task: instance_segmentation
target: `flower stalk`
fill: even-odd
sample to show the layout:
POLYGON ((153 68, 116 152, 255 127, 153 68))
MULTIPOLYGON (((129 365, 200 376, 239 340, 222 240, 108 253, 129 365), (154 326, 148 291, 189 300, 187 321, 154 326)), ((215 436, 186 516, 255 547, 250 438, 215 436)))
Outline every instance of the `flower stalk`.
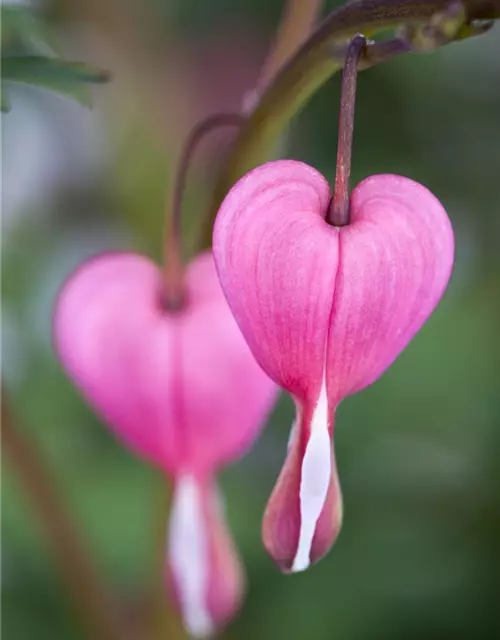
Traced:
MULTIPOLYGON (((345 41, 357 33, 364 33, 367 37, 383 30, 411 25, 424 25, 430 23, 436 14, 443 14, 452 3, 448 0, 354 0, 340 6, 327 17, 280 70, 264 92, 238 136, 218 181, 211 210, 211 219, 205 231, 205 244, 210 247, 212 234, 211 228, 221 202, 233 184, 248 171, 269 159, 273 152, 287 123, 296 115, 309 99, 332 75, 343 67, 345 58, 345 41)), ((457 40, 482 33, 474 26, 479 21, 488 21, 500 18, 500 0, 463 0, 464 12, 464 24, 455 30, 457 40)), ((414 50, 404 38, 397 38, 368 45, 360 63, 360 69, 365 69, 399 54, 414 50)))
POLYGON ((165 216, 164 261, 165 307, 170 311, 178 311, 182 309, 186 301, 186 296, 182 255, 181 223, 182 213, 182 203, 189 167, 194 153, 198 145, 205 136, 216 128, 227 126, 241 126, 245 120, 242 115, 235 113, 221 113, 208 117, 197 124, 191 131, 184 146, 178 168, 174 189, 172 204, 166 210, 165 216))
POLYGON ((348 47, 342 77, 337 157, 335 183, 333 197, 327 215, 327 221, 334 226, 340 227, 345 226, 349 223, 349 183, 350 177, 356 94, 358 64, 362 51, 366 44, 366 38, 358 33, 352 40, 348 47))
POLYGON ((282 18, 279 25, 275 41, 262 68, 257 86, 257 97, 261 90, 265 89, 288 60, 309 35, 321 10, 322 0, 289 0, 286 4, 282 18))

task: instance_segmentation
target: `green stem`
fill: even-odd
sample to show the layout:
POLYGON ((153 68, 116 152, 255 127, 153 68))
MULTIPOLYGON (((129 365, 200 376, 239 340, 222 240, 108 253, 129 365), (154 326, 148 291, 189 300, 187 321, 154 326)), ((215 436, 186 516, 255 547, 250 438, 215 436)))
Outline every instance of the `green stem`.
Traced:
POLYGON ((123 640, 130 636, 120 626, 117 613, 109 593, 101 581, 76 527, 58 490, 57 482, 32 441, 25 435, 15 419, 4 388, 2 390, 2 437, 3 453, 37 516, 52 547, 61 575, 87 629, 89 638, 96 640, 123 640))
POLYGON ((275 41, 262 68, 257 86, 258 93, 264 89, 273 79, 276 74, 290 58, 309 35, 321 10, 322 0, 287 0, 275 41))
MULTIPOLYGON (((271 157, 286 123, 304 106, 310 96, 336 72, 342 68, 345 55, 345 43, 356 33, 370 35, 379 31, 401 26, 425 24, 435 13, 446 10, 450 0, 355 0, 340 7, 328 16, 283 68, 268 87, 237 138, 217 186, 212 208, 210 226, 206 231, 205 238, 208 247, 211 240, 211 227, 221 201, 231 186, 248 171, 271 157), (343 55, 337 53, 342 49, 343 55)), ((500 0, 464 0, 467 21, 482 20, 492 20, 500 17, 500 0)), ((372 46, 395 46, 395 54, 410 50, 399 38, 387 43, 378 43, 372 46)), ((370 59, 370 46, 367 46, 366 58, 359 68, 366 68, 381 61, 376 55, 370 59)), ((380 59, 386 59, 391 56, 387 55, 380 59)))

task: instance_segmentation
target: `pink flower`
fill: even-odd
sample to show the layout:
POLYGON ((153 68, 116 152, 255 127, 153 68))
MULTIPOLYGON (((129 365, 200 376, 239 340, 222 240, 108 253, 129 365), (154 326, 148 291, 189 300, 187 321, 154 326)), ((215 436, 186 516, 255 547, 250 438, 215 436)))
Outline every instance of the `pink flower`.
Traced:
POLYGON ((354 189, 350 202, 350 224, 344 227, 332 227, 324 221, 331 195, 328 183, 316 170, 300 162, 285 160, 265 164, 243 177, 228 194, 219 211, 214 230, 214 256, 222 287, 237 321, 258 362, 269 375, 293 396, 297 414, 285 463, 269 502, 263 520, 263 541, 269 553, 283 570, 301 571, 327 553, 340 530, 342 515, 341 497, 332 446, 335 409, 342 399, 372 384, 398 356, 433 311, 445 289, 451 273, 454 247, 452 227, 442 206, 426 188, 406 178, 393 175, 380 175, 367 178, 354 189))
POLYGON ((55 314, 54 333, 58 354, 67 372, 96 411, 128 447, 176 480, 169 530, 167 575, 187 627, 193 635, 204 636, 232 616, 238 608, 243 589, 243 578, 238 559, 225 525, 214 477, 220 467, 240 457, 253 443, 276 397, 277 388, 256 363, 225 301, 215 271, 212 255, 208 252, 195 259, 188 268, 186 275, 187 304, 180 312, 165 311, 162 302, 162 277, 159 269, 147 258, 132 254, 107 254, 87 262, 72 275, 60 294, 55 314))

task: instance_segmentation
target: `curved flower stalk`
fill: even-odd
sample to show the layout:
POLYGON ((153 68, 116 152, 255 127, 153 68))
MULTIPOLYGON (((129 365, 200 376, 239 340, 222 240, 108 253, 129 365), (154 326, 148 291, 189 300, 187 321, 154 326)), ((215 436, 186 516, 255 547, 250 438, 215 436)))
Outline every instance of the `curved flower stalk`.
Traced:
POLYGON ((262 535, 266 549, 282 569, 294 571, 303 570, 326 553, 339 533, 342 516, 341 496, 332 446, 335 409, 342 400, 370 385, 385 371, 432 313, 447 285, 453 262, 454 242, 450 222, 441 204, 425 187, 404 177, 389 175, 370 176, 355 188, 350 198, 350 223, 337 228, 326 221, 331 199, 329 184, 319 172, 302 162, 283 160, 265 164, 246 175, 232 188, 220 208, 214 230, 214 252, 219 278, 231 308, 254 355, 268 375, 291 394, 298 410, 286 460, 265 512, 262 535))
POLYGON ((220 509, 214 475, 220 467, 241 456, 251 445, 258 434, 276 396, 276 387, 256 363, 227 305, 219 284, 211 253, 199 255, 189 266, 185 276, 185 304, 181 310, 169 313, 162 305, 163 282, 160 269, 145 257, 133 254, 105 254, 84 264, 70 278, 61 292, 55 313, 54 330, 55 344, 61 361, 69 375, 95 410, 131 450, 162 469, 175 483, 168 544, 168 578, 187 627, 193 635, 203 636, 231 617, 238 607, 243 592, 243 575, 220 509))

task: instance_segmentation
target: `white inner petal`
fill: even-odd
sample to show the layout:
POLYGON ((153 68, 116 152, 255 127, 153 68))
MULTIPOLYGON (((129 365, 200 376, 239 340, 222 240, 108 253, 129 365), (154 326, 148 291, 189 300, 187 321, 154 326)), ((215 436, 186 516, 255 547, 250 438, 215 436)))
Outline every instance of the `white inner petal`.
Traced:
POLYGON ((300 496, 300 530, 298 546, 291 570, 297 572, 307 569, 310 563, 311 548, 317 524, 326 500, 331 477, 331 447, 328 429, 328 405, 326 387, 326 380, 324 375, 319 398, 311 420, 310 436, 307 443, 301 469, 300 496))
POLYGON ((197 637, 207 637, 215 630, 206 605, 207 589, 209 574, 209 542, 203 516, 200 492, 195 480, 191 476, 187 475, 181 477, 176 484, 170 516, 168 551, 171 566, 174 577, 184 623, 190 635, 197 637))

